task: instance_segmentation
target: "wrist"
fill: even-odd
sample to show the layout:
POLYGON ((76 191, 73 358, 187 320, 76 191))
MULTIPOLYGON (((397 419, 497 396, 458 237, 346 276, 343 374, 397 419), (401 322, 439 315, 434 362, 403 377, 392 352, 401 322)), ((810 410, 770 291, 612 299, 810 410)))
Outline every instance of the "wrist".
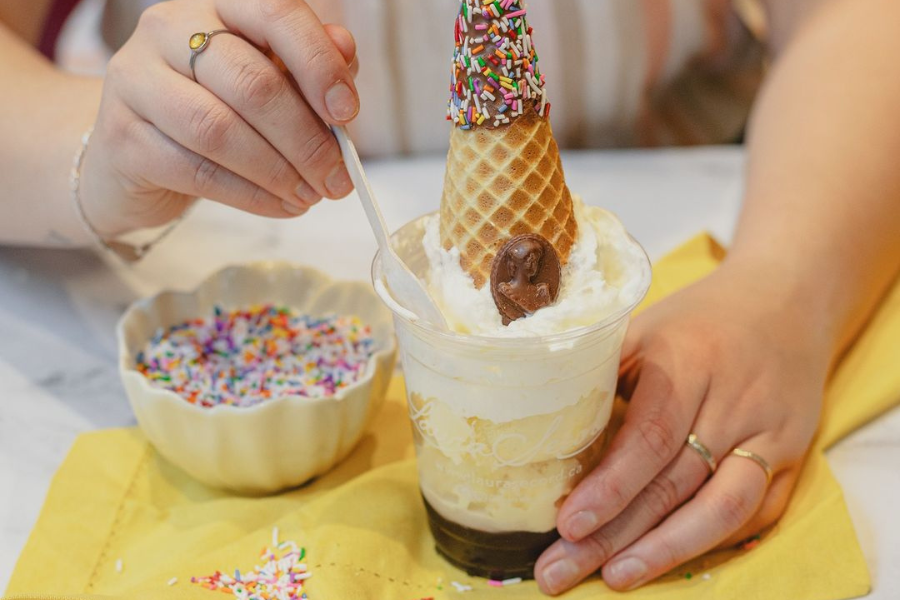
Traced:
POLYGON ((28 183, 22 198, 21 216, 31 215, 28 219, 17 219, 14 213, 11 230, 22 234, 24 243, 45 245, 53 247, 86 247, 91 245, 93 236, 84 228, 73 202, 73 158, 82 146, 82 136, 94 120, 99 103, 100 81, 77 77, 52 70, 45 77, 42 86, 56 91, 55 97, 66 97, 66 103, 51 102, 37 104, 33 121, 29 121, 32 130, 26 134, 24 130, 19 138, 15 131, 11 143, 21 146, 22 162, 16 164, 17 172, 12 176, 28 183))
POLYGON ((114 217, 115 211, 105 210, 100 200, 104 195, 102 182, 104 177, 94 168, 93 172, 88 166, 94 166, 94 158, 91 146, 91 140, 93 136, 93 126, 82 135, 81 146, 75 157, 71 177, 72 201, 73 206, 85 231, 97 241, 110 241, 130 230, 114 217))
POLYGON ((828 360, 839 352, 842 315, 831 300, 830 288, 836 283, 834 278, 817 271, 799 269, 784 257, 772 258, 760 255, 746 255, 738 253, 727 257, 714 276, 723 286, 730 290, 730 301, 737 303, 763 326, 775 332, 784 343, 795 343, 828 360))
MULTIPOLYGON (((96 204, 89 210, 82 193, 84 168, 87 154, 93 134, 93 127, 82 135, 81 146, 75 157, 70 182, 72 203, 84 229, 97 244, 126 263, 131 263, 141 260, 155 244, 167 236, 177 223, 178 219, 153 239, 138 245, 115 239, 143 227, 139 218, 136 225, 127 225, 128 219, 122 217, 119 210, 103 210, 102 201, 96 204), (121 215, 116 220, 115 215, 121 215), (101 216, 107 217, 101 220, 101 216)), ((98 193, 89 197, 102 200, 102 194, 98 193)), ((102 178, 98 182, 98 188, 102 188, 102 178)), ((113 204, 120 204, 117 199, 113 204)))

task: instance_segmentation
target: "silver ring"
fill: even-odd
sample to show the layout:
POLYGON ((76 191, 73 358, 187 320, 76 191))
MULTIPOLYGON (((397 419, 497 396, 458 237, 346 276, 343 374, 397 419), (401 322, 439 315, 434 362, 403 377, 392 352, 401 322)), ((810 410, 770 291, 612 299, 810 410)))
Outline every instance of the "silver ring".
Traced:
POLYGON ((189 40, 189 46, 191 50, 190 60, 189 64, 193 80, 197 82, 195 70, 195 63, 198 56, 207 49, 211 39, 217 35, 225 33, 228 34, 237 35, 226 29, 220 29, 204 33, 200 32, 192 35, 189 40))
POLYGON ((696 434, 692 433, 688 436, 686 443, 691 448, 696 451, 699 456, 705 461, 710 471, 710 474, 714 474, 717 468, 717 461, 708 448, 701 442, 696 434))

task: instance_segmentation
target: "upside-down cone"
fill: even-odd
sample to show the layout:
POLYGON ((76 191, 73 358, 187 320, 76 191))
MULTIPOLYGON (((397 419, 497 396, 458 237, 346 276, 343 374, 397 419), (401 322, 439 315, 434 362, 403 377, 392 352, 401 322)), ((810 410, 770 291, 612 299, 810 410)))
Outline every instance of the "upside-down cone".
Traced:
POLYGON ((498 250, 510 239, 521 234, 539 234, 548 240, 558 253, 561 264, 565 265, 578 233, 571 195, 566 184, 558 148, 550 125, 543 77, 537 67, 538 59, 520 2, 504 2, 497 8, 486 6, 479 0, 464 0, 456 25, 457 46, 452 68, 452 95, 448 115, 456 123, 451 136, 440 216, 441 241, 444 249, 459 248, 461 267, 471 275, 477 288, 482 288, 490 279, 492 264, 498 250))

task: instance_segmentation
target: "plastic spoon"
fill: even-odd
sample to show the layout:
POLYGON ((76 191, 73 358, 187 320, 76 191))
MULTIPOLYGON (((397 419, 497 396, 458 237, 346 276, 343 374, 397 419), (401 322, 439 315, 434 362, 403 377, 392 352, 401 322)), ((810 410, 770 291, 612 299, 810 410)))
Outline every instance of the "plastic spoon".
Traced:
POLYGON ((395 252, 390 242, 389 234, 383 217, 362 166, 358 153, 345 128, 340 126, 333 126, 332 130, 339 144, 352 181, 362 204, 380 249, 383 272, 392 297, 418 318, 447 330, 446 322, 440 311, 421 282, 395 252))

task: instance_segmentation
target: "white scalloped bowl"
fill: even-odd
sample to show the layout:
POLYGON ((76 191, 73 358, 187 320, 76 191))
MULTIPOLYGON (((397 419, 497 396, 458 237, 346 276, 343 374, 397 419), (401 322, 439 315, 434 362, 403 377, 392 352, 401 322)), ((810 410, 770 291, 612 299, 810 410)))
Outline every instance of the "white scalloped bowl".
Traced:
POLYGON ((212 275, 193 292, 166 292, 134 303, 119 321, 118 332, 121 377, 140 427, 162 456, 205 484, 248 494, 264 494, 295 487, 331 469, 352 451, 383 402, 396 360, 396 346, 390 314, 367 283, 357 282, 335 282, 318 270, 282 263, 259 263, 226 268, 212 275), (330 314, 355 315, 371 327, 376 349, 363 378, 328 398, 279 397, 251 407, 217 406, 208 409, 191 404, 173 392, 154 387, 135 367, 135 356, 160 327, 165 329, 193 318, 210 316, 216 304, 228 310, 268 303, 287 306, 303 314, 319 317, 330 314))

